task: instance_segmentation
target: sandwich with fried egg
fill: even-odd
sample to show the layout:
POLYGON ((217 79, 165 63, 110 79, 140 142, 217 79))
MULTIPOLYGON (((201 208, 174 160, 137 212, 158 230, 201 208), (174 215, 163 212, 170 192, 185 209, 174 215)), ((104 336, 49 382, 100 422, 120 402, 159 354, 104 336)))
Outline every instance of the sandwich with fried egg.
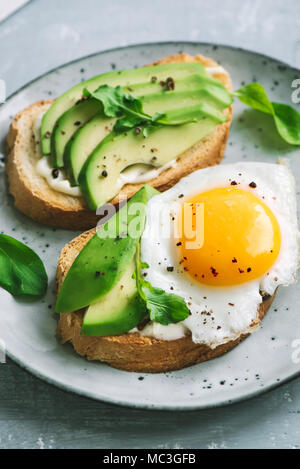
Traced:
POLYGON ((96 230, 87 231, 65 246, 60 255, 57 271, 58 292, 57 309, 60 315, 57 331, 63 343, 70 342, 78 354, 90 360, 105 362, 114 367, 129 371, 155 373, 179 369, 217 357, 231 350, 256 330, 270 306, 279 286, 288 286, 296 281, 299 253, 295 187, 294 179, 287 165, 252 162, 217 166, 196 171, 184 178, 173 187, 161 194, 146 185, 123 207, 96 230))

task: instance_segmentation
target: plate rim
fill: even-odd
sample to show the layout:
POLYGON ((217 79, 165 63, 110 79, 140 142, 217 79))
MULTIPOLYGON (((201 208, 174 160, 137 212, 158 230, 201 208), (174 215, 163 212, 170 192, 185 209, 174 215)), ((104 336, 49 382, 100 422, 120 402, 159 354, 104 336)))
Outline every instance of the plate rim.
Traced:
MULTIPOLYGON (((16 363, 20 368, 41 380, 62 390, 82 397, 106 403, 111 405, 137 409, 167 411, 191 411, 217 408, 235 404, 252 399, 284 385, 300 377, 300 369, 287 377, 258 389, 231 399, 223 400, 216 403, 196 404, 172 405, 131 402, 125 400, 103 396, 101 397, 93 392, 85 391, 51 378, 46 374, 36 370, 18 358, 11 352, 7 348, 6 353, 7 357, 16 363)), ((12 92, 0 106, 0 112, 8 101, 9 101, 32 84, 63 68, 84 60, 112 52, 151 46, 165 46, 188 45, 203 47, 215 47, 226 48, 235 51, 239 51, 248 54, 253 54, 272 61, 300 74, 300 69, 284 61, 273 56, 242 47, 238 47, 228 44, 214 42, 173 40, 174 41, 155 41, 129 44, 124 46, 114 47, 96 52, 76 58, 52 68, 30 80, 16 90, 12 92)))

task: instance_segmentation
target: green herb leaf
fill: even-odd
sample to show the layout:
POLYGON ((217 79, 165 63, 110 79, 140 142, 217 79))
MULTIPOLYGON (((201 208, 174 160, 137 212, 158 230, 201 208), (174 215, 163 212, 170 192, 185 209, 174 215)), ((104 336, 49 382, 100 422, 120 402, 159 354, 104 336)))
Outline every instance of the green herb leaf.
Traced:
POLYGON ((156 113, 152 116, 148 115, 143 110, 142 100, 124 92, 122 87, 118 86, 114 88, 108 85, 102 85, 96 91, 92 92, 85 89, 83 93, 85 97, 91 97, 100 101, 103 106, 103 112, 108 117, 118 117, 113 130, 118 133, 124 132, 134 128, 140 127, 140 132, 146 138, 153 129, 163 126, 183 125, 192 122, 196 122, 204 117, 204 111, 218 122, 223 122, 228 119, 220 112, 209 106, 199 105, 188 108, 184 108, 177 110, 172 110, 167 113, 156 113))
POLYGON ((21 295, 40 296, 46 292, 48 280, 44 266, 38 255, 31 249, 22 243, 9 236, 1 234, 0 237, 0 286, 15 296, 21 295))
POLYGON ((189 311, 187 306, 183 298, 177 295, 173 294, 167 294, 164 290, 147 285, 148 286, 143 286, 143 291, 146 298, 146 307, 149 312, 150 316, 150 320, 157 322, 163 325, 167 325, 171 323, 175 323, 185 320, 189 315, 189 311))
POLYGON ((300 145, 300 114, 291 106, 270 101, 263 86, 258 83, 253 83, 244 86, 233 93, 241 102, 254 109, 273 116, 276 127, 279 134, 287 143, 294 145, 300 145))
POLYGON ((121 127, 125 127, 126 130, 144 122, 152 121, 151 117, 143 112, 142 101, 138 98, 124 92, 121 86, 118 86, 114 88, 108 85, 102 85, 94 92, 89 92, 86 88, 84 91, 84 96, 89 96, 102 102, 104 114, 109 117, 119 117, 123 116, 123 123, 118 125, 114 130, 121 127))
POLYGON ((150 320, 157 322, 163 325, 167 325, 173 323, 177 323, 185 319, 190 315, 189 310, 183 298, 174 294, 170 294, 159 288, 154 287, 141 276, 141 268, 149 268, 148 264, 140 261, 140 244, 137 245, 136 260, 136 272, 134 276, 136 280, 138 291, 141 297, 145 301, 145 305, 150 316, 150 320))

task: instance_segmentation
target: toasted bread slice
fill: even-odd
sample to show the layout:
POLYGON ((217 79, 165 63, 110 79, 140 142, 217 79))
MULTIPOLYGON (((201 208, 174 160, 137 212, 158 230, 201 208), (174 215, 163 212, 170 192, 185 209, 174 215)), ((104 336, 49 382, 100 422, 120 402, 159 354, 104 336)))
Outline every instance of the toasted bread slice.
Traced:
MULTIPOLYGON (((53 101, 40 101, 19 112, 11 124, 7 139, 8 155, 6 170, 8 175, 9 189, 14 198, 16 207, 31 218, 47 225, 69 229, 83 230, 95 226, 97 222, 96 214, 88 209, 84 199, 64 194, 54 190, 49 186, 45 179, 36 172, 36 145, 33 132, 33 125, 37 117, 47 110, 53 101)), ((212 133, 179 156, 176 167, 167 169, 148 183, 157 189, 163 191, 171 187, 183 177, 198 169, 214 165, 220 162, 223 156, 232 118, 232 106, 224 111, 228 116, 228 121, 217 126, 212 133)), ((199 55, 193 57, 186 54, 177 54, 158 60, 155 64, 186 62, 196 61, 212 69, 212 75, 223 83, 230 92, 232 89, 230 77, 225 70, 212 60, 199 55)), ((126 198, 131 198, 144 184, 128 184, 123 187, 118 196, 113 199, 112 203, 117 204, 126 198)))
MULTIPOLYGON (((180 369, 221 356, 231 350, 249 335, 242 335, 237 339, 218 346, 213 349, 204 344, 197 344, 192 341, 191 334, 176 340, 166 341, 143 336, 137 333, 129 333, 115 336, 97 337, 90 337, 81 335, 81 328, 83 320, 83 311, 60 314, 57 332, 63 343, 70 342, 78 354, 90 360, 96 360, 109 363, 111 366, 128 371, 156 373, 180 369)), ((93 235, 95 229, 83 233, 64 247, 59 258, 57 273, 58 290, 60 288, 64 279, 76 256, 93 235)), ((274 296, 263 300, 258 310, 257 320, 250 326, 254 329, 263 318, 271 304, 274 296)))

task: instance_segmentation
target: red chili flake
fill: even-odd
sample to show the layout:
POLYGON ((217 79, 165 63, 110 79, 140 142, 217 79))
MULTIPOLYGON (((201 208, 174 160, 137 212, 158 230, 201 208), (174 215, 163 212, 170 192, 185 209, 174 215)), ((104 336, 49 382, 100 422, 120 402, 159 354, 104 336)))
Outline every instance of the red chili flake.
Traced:
POLYGON ((228 303, 228 305, 233 306, 234 306, 234 303, 228 303))
POLYGON ((63 130, 61 130, 61 134, 64 135, 67 133, 63 130))
POLYGON ((216 268, 210 267, 210 269, 214 277, 215 277, 219 274, 218 273, 215 269, 216 268))
POLYGON ((258 187, 257 186, 255 182, 251 182, 249 185, 249 187, 254 188, 258 187))
POLYGON ((238 269, 240 273, 244 273, 244 270, 239 268, 240 269, 238 269))
POLYGON ((45 134, 45 138, 50 138, 51 136, 51 134, 48 130, 45 134))
POLYGON ((160 80, 160 84, 163 88, 166 84, 166 82, 162 80, 161 82, 160 80))

